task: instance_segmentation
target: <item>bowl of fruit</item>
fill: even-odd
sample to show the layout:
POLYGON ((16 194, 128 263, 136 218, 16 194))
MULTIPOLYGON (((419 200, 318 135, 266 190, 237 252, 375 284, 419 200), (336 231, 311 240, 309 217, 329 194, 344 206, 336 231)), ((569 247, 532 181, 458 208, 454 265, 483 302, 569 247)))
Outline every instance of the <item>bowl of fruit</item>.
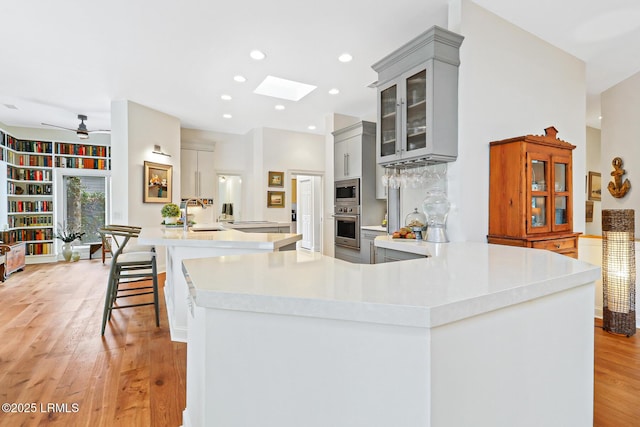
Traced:
POLYGON ((395 239, 405 239, 409 240, 411 239, 415 240, 416 239, 416 235, 410 227, 402 227, 401 229, 393 232, 392 234, 392 238, 395 239))

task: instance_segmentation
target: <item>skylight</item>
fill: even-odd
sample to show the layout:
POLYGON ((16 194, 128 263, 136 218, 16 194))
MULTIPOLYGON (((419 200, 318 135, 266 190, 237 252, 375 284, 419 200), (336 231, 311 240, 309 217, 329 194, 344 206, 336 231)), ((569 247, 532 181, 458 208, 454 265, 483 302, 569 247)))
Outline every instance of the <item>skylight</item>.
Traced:
POLYGON ((253 92, 257 94, 293 101, 298 101, 317 88, 316 86, 271 76, 267 76, 264 80, 253 92))

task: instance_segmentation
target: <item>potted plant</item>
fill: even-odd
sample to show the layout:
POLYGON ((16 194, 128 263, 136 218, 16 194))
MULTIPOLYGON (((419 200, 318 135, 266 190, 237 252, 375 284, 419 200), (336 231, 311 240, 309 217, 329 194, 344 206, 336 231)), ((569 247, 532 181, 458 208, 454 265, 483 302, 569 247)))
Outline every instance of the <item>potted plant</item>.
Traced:
POLYGON ((59 223, 55 236, 55 238, 59 239, 63 241, 62 249, 62 253, 66 262, 70 261, 73 253, 72 242, 82 237, 86 233, 82 232, 73 231, 68 225, 63 228, 59 223))
POLYGON ((171 203, 167 203, 162 207, 161 214, 164 219, 164 224, 176 224, 181 215, 180 208, 178 205, 171 203))

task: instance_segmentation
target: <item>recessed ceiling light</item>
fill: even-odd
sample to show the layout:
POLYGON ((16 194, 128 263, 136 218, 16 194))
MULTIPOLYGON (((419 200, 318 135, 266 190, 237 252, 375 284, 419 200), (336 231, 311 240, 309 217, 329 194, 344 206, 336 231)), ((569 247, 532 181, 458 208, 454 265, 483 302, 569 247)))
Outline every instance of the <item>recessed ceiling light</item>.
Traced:
POLYGON ((255 60, 263 60, 266 56, 264 53, 259 50, 252 50, 249 55, 250 55, 251 58, 255 60))
POLYGON ((339 89, 335 88, 333 88, 329 90, 328 93, 332 95, 336 95, 340 93, 339 89))
POLYGON ((240 75, 237 75, 233 77, 234 81, 239 82, 241 83, 246 82, 246 78, 244 76, 240 75))
POLYGON ((232 100, 232 97, 231 96, 227 94, 223 94, 222 96, 221 94, 221 99, 227 101, 232 100))
POLYGON ((276 105, 275 104, 275 109, 278 110, 284 110, 285 108, 285 106, 280 104, 276 105))
POLYGON ((225 114, 223 114, 223 118, 227 119, 231 119, 232 117, 232 115, 227 113, 225 114))
POLYGON ((316 128, 316 126, 314 125, 309 125, 308 128, 310 130, 315 130, 316 128))
POLYGON ((342 53, 338 58, 339 61, 345 63, 349 62, 354 58, 348 53, 342 53))
POLYGON ((600 116, 597 118, 601 120, 602 118, 602 116, 600 116))
POLYGON ((271 76, 267 76, 264 80, 254 91, 254 93, 292 101, 298 101, 311 92, 316 89, 316 86, 271 76))

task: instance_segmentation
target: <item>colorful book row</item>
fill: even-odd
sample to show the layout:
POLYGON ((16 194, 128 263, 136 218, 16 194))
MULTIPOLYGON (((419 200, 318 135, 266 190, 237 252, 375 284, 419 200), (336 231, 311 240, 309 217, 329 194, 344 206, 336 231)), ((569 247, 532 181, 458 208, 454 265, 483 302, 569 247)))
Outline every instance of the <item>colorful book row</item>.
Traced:
POLYGON ((8 134, 6 137, 6 143, 7 147, 12 149, 16 151, 38 153, 52 153, 53 143, 49 142, 35 141, 22 140, 18 140, 8 134))
POLYGON ((74 144, 56 143, 56 153, 59 154, 86 156, 108 157, 108 147, 104 146, 84 145, 74 144))
POLYGON ((25 229, 19 230, 13 230, 2 232, 2 237, 3 242, 8 242, 9 244, 17 242, 36 241, 53 240, 53 230, 50 228, 46 228, 42 229, 37 229, 29 230, 25 229))
POLYGON ((52 195, 52 184, 27 184, 25 193, 25 186, 16 184, 12 182, 8 182, 8 194, 13 195, 52 195))
POLYGON ((51 167, 53 163, 52 156, 42 155, 23 154, 19 154, 12 152, 7 152, 7 162, 15 165, 24 166, 30 166, 51 167))
POLYGON ((104 170, 109 169, 109 165, 108 160, 104 159, 78 158, 74 158, 56 157, 56 167, 63 168, 78 168, 91 169, 104 170))
POLYGON ((8 201, 8 213, 19 213, 23 212, 27 213, 44 212, 52 212, 53 208, 53 204, 52 201, 23 201, 20 200, 16 201, 8 201))
POLYGON ((15 180, 44 181, 50 182, 52 179, 52 175, 51 170, 37 170, 17 168, 8 165, 7 170, 7 178, 15 180))
POLYGON ((46 255, 53 254, 53 243, 30 243, 26 245, 26 255, 46 255))
POLYGON ((37 216, 8 216, 8 224, 9 228, 29 227, 42 226, 53 226, 53 215, 39 215, 37 216))

